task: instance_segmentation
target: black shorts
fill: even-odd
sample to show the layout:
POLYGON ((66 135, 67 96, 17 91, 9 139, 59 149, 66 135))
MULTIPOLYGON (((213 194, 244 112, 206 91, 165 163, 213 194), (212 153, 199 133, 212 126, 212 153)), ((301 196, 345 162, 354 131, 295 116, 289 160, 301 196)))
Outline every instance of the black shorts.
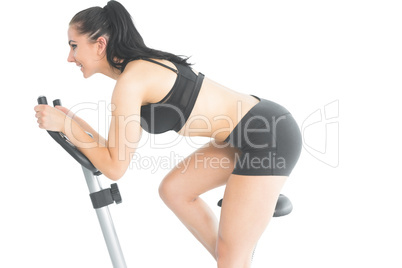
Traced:
POLYGON ((302 143, 301 132, 296 122, 288 110, 278 104, 268 100, 251 95, 261 101, 248 111, 225 140, 229 144, 240 149, 241 153, 236 155, 236 163, 232 174, 245 175, 274 175, 289 176, 297 162, 301 153, 302 143))

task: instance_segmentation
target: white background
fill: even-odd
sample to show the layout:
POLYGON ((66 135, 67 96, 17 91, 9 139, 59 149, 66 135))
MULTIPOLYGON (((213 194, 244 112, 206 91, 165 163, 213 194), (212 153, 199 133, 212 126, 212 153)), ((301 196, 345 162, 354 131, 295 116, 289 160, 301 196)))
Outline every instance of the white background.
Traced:
MULTIPOLYGON (((400 103, 402 60, 402 10, 399 1, 311 1, 218 1, 214 0, 194 1, 123 1, 148 46, 171 52, 190 56, 196 70, 233 89, 279 102, 291 111, 301 126, 305 127, 311 115, 328 104, 333 117, 327 126, 324 119, 304 132, 304 147, 300 161, 283 190, 294 204, 294 211, 287 217, 273 219, 258 244, 253 267, 402 267, 401 250, 402 233, 400 155, 401 148, 400 103)), ((36 123, 33 108, 39 95, 46 95, 50 101, 60 97, 67 108, 85 102, 109 102, 114 83, 108 78, 97 75, 85 81, 76 65, 68 63, 67 29, 69 21, 75 13, 90 6, 105 5, 106 1, 24 1, 6 1, 1 6, 1 112, 2 120, 0 136, 2 157, 1 165, 0 224, 0 267, 111 267, 109 259, 95 214, 91 206, 81 169, 36 123)), ((212 257, 191 235, 159 198, 157 189, 160 182, 170 169, 160 168, 156 171, 133 168, 118 182, 125 202, 110 208, 129 267, 216 267, 212 257)), ((144 132, 143 146, 137 151, 144 157, 169 157, 171 152, 184 157, 210 139, 192 139, 193 145, 183 138, 176 146, 166 150, 152 148, 149 135, 144 132)), ((104 133, 107 115, 99 116, 97 111, 87 110, 79 114, 104 133)), ((203 196, 219 216, 219 208, 215 205, 225 189, 219 188, 203 196)), ((159 141, 176 139, 174 132, 153 137, 159 141)), ((111 182, 102 177, 104 187, 111 182)))

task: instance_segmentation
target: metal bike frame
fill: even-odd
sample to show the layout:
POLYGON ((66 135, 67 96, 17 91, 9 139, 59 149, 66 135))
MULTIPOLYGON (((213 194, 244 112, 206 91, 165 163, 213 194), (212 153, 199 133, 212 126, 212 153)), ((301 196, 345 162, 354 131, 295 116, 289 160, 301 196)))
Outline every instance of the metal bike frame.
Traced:
MULTIPOLYGON (((95 209, 102 231, 112 263, 114 268, 127 268, 125 261, 123 253, 121 249, 117 234, 115 230, 114 226, 109 210, 108 205, 101 208, 95 209)), ((90 193, 100 192, 102 189, 101 185, 97 176, 96 176, 90 171, 86 168, 82 166, 84 174, 88 187, 90 193)))

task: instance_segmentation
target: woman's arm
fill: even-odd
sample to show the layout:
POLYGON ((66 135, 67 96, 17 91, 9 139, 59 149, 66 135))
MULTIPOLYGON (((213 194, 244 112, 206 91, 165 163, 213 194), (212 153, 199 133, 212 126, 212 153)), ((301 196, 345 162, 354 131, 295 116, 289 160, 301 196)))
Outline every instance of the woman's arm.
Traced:
POLYGON ((142 129, 140 123, 140 112, 142 101, 144 87, 128 76, 124 77, 121 75, 114 90, 111 103, 112 103, 112 118, 107 142, 105 147, 98 142, 87 135, 84 130, 77 122, 68 117, 63 131, 67 136, 88 158, 93 164, 97 168, 107 177, 113 180, 118 180, 123 176, 127 169, 133 154, 137 147, 141 137, 142 129))
POLYGON ((81 118, 79 117, 70 110, 65 107, 61 106, 57 106, 55 107, 64 113, 69 117, 78 123, 81 128, 85 131, 91 134, 94 140, 98 142, 101 146, 106 146, 107 144, 107 142, 105 138, 103 137, 97 132, 85 121, 81 118))
POLYGON ((39 127, 53 131, 62 131, 77 148, 91 161, 94 166, 110 179, 117 180, 121 178, 127 170, 132 156, 136 149, 141 137, 142 129, 140 123, 140 114, 142 101, 146 87, 142 80, 134 77, 141 77, 141 75, 134 76, 129 71, 125 75, 121 74, 116 84, 112 98, 112 118, 108 138, 105 146, 98 140, 91 138, 85 131, 85 130, 78 122, 67 116, 60 110, 47 105, 39 105, 35 107, 36 115, 38 119, 39 127))

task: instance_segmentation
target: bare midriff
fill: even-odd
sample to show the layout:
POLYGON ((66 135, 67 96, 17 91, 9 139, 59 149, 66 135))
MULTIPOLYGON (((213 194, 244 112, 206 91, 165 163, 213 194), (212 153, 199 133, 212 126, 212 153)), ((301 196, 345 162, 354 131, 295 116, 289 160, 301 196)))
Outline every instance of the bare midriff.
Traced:
POLYGON ((219 84, 205 77, 204 81, 193 109, 186 123, 178 133, 183 136, 197 136, 210 137, 218 141, 224 141, 244 115, 254 106, 259 102, 259 100, 248 94, 241 93, 230 89, 219 84))

